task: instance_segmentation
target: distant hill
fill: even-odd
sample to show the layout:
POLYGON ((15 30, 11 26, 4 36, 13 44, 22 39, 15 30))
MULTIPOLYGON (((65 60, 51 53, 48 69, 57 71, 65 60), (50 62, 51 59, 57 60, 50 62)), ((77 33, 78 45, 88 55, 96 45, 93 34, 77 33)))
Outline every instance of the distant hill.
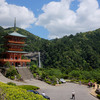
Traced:
MULTIPOLYGON (((46 68, 60 68, 61 70, 65 70, 65 69, 69 71, 73 69, 92 69, 99 68, 100 66, 100 29, 94 30, 96 31, 92 31, 81 33, 81 32, 76 34, 75 36, 72 35, 68 36, 64 36, 63 38, 51 40, 46 40, 34 35, 31 33, 23 29, 19 28, 18 28, 15 30, 19 33, 27 36, 26 42, 27 46, 24 48, 26 52, 27 51, 33 52, 38 51, 42 52, 41 53, 41 57, 42 65, 46 68)), ((4 40, 2 37, 3 36, 14 31, 14 28, 10 28, 4 29, 1 27, 0 28, 0 38, 1 42, 0 43, 0 47, 2 47, 4 40)), ((5 48, 0 48, 0 52, 2 52, 4 49, 5 48)))

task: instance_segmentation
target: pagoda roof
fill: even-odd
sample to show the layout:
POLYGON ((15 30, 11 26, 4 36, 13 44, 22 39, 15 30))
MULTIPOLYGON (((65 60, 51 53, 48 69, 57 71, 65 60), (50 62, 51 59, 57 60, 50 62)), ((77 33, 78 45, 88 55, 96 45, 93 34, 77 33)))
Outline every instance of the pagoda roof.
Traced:
POLYGON ((21 51, 7 51, 5 52, 12 53, 23 53, 24 54, 29 52, 21 51))
POLYGON ((8 33, 8 35, 12 36, 23 37, 27 37, 27 36, 20 34, 16 32, 12 32, 14 33, 8 33))

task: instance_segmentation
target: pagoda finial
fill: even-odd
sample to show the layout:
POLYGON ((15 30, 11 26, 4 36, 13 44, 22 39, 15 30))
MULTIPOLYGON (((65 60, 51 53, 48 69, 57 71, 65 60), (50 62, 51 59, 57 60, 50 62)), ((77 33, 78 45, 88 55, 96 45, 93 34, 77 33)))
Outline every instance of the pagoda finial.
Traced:
POLYGON ((14 31, 16 31, 16 18, 15 16, 14 25, 14 31))

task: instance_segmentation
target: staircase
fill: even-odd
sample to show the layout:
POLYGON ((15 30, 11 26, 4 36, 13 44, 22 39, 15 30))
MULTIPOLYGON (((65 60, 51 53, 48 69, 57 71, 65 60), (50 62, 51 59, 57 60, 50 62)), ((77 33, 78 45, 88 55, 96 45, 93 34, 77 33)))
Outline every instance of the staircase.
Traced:
POLYGON ((23 80, 29 80, 33 79, 33 76, 29 69, 26 67, 16 67, 16 68, 18 72, 21 76, 23 80))

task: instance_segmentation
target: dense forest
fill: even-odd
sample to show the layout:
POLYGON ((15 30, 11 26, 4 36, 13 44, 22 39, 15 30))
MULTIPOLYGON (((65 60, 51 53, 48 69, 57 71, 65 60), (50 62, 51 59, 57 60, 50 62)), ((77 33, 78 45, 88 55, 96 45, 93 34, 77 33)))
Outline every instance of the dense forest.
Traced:
POLYGON ((43 46, 43 50, 41 50, 42 53, 43 64, 45 67, 49 67, 62 68, 60 69, 64 68, 65 70, 65 68, 69 70, 76 69, 85 69, 89 70, 97 68, 99 68, 100 64, 100 29, 90 32, 82 33, 77 33, 74 37, 73 35, 62 37, 64 38, 52 40, 51 42, 43 46))
MULTIPOLYGON (((25 47, 24 48, 25 51, 31 52, 40 51, 41 53, 41 58, 42 66, 45 68, 57 68, 63 71, 70 72, 72 70, 78 70, 76 69, 83 70, 90 70, 99 68, 100 64, 100 29, 94 30, 96 31, 92 31, 81 33, 82 32, 75 34, 77 35, 64 36, 63 38, 50 40, 46 40, 34 35, 31 33, 25 30, 20 28, 16 28, 16 31, 19 33, 27 36, 26 42, 27 46, 25 47)), ((8 33, 10 33, 14 31, 14 28, 9 28, 5 29, 1 27, 0 28, 0 52, 3 52, 4 50, 4 45, 3 47, 4 41, 5 41, 3 37, 8 33)))

